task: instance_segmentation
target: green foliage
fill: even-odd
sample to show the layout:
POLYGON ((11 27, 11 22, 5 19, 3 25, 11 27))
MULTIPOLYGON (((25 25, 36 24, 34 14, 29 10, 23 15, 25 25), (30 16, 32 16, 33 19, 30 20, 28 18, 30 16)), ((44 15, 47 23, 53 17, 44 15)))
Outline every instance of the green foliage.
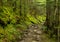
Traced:
MULTIPOLYGON (((20 39, 22 34, 21 34, 21 31, 26 30, 27 27, 27 25, 29 26, 30 24, 32 24, 32 22, 36 24, 36 23, 38 23, 39 21, 32 16, 31 15, 27 15, 28 17, 27 20, 24 20, 22 19, 22 16, 20 17, 19 15, 17 15, 19 17, 19 19, 16 17, 16 14, 12 11, 12 9, 10 9, 11 7, 10 8, 9 7, 5 7, 2 9, 3 12, 1 12, 1 14, 0 14, 0 19, 7 25, 4 27, 5 29, 3 29, 3 25, 1 31, 0 31, 2 34, 0 34, 0 42, 4 42, 4 40, 6 40, 6 42, 12 42, 12 41, 16 42, 16 39, 19 38, 20 39), (17 22, 19 22, 19 24, 17 22), (18 20, 20 20, 18 21, 18 20), (33 21, 31 22, 31 21, 33 21), (10 22, 8 23, 8 22, 10 22), (4 34, 2 35, 2 34, 4 34), (6 37, 4 38, 4 37, 6 37), (5 38, 7 38, 5 39, 5 38), (15 26, 15 27, 14 26, 15 26)), ((42 21, 44 21, 42 20, 42 21)), ((40 20, 40 19, 39 19, 40 20)))
POLYGON ((29 19, 31 21, 35 23, 39 23, 38 22, 34 17, 29 14, 27 14, 27 16, 29 19))
MULTIPOLYGON (((29 4, 27 4, 27 0, 26 0, 26 2, 22 0, 21 2, 20 0, 4 0, 2 1, 2 5, 0 5, 0 42, 16 42, 17 41, 17 39, 21 39, 21 36, 22 36, 24 30, 26 30, 28 26, 34 23, 34 24, 38 24, 39 22, 41 23, 41 22, 44 22, 46 18, 45 16, 40 16, 40 15, 38 15, 36 12, 37 16, 35 17, 35 15, 33 15, 35 12, 33 11, 33 14, 30 13, 30 11, 32 11, 33 9, 32 10, 29 10, 30 8, 29 6, 32 6, 33 7, 35 4, 34 5, 31 5, 30 1, 29 4), (42 21, 40 22, 40 21, 42 21)), ((32 1, 31 1, 32 2, 32 1)))
POLYGON ((37 19, 41 22, 45 22, 46 18, 46 17, 42 15, 42 16, 37 15, 37 19))
POLYGON ((16 39, 14 35, 18 35, 18 32, 15 27, 11 24, 10 24, 6 26, 5 29, 5 33, 6 37, 8 40, 12 40, 16 39))

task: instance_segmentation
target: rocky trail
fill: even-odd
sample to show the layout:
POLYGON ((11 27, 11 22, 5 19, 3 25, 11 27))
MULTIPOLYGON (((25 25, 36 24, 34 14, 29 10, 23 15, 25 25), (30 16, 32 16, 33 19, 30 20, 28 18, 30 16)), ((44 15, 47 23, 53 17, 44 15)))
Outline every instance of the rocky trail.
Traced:
POLYGON ((25 32, 24 30, 24 35, 22 40, 18 42, 42 42, 42 36, 41 38, 42 32, 41 27, 40 27, 37 25, 33 25, 35 24, 29 26, 29 27, 25 32))

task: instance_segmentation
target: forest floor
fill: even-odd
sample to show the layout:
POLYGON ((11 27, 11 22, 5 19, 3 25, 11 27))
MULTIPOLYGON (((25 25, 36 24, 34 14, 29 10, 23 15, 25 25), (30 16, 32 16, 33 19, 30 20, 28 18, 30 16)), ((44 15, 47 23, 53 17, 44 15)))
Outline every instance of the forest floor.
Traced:
POLYGON ((20 42, 56 42, 54 40, 47 38, 47 37, 42 30, 42 25, 40 26, 41 25, 32 24, 34 25, 30 25, 26 31, 24 31, 24 35, 22 39, 23 40, 17 41, 20 42))
POLYGON ((53 41, 47 40, 49 39, 45 37, 47 36, 44 36, 44 34, 41 28, 43 27, 38 25, 32 24, 34 25, 30 25, 29 27, 25 32, 24 30, 24 35, 22 40, 18 42, 55 42, 53 41))
POLYGON ((41 36, 40 36, 42 33, 41 29, 37 26, 39 25, 30 25, 28 29, 26 29, 28 30, 24 32, 24 36, 23 40, 19 41, 22 42, 41 42, 41 36))

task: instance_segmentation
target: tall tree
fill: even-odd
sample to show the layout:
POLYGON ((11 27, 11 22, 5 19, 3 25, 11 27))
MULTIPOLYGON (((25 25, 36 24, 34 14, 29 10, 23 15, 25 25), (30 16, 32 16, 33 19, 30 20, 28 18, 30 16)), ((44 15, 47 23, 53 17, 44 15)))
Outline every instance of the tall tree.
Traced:
POLYGON ((58 12, 59 14, 58 9, 58 3, 57 5, 58 1, 56 0, 45 0, 47 1, 46 5, 47 3, 46 10, 46 15, 47 13, 46 21, 47 27, 47 31, 51 31, 49 33, 51 38, 53 35, 56 35, 57 38, 58 33, 57 35, 58 30, 59 20, 59 16, 58 12))

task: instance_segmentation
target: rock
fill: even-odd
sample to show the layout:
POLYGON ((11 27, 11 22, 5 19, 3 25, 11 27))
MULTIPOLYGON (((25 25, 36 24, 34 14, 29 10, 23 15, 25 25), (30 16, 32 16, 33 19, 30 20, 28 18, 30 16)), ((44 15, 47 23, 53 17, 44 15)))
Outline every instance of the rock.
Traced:
POLYGON ((34 40, 33 40, 32 42, 38 42, 34 40))
MULTIPOLYGON (((25 42, 32 42, 32 38, 27 38, 26 37, 25 42)), ((27 35, 27 37, 28 37, 28 36, 27 35)))
POLYGON ((25 35, 24 33, 24 37, 27 37, 26 33, 25 35))
POLYGON ((35 32, 40 35, 41 34, 43 33, 40 31, 35 32))
POLYGON ((37 35, 36 39, 37 41, 41 41, 40 35, 37 35))
POLYGON ((39 41, 40 39, 40 35, 33 35, 33 40, 39 41))
POLYGON ((39 27, 35 26, 36 29, 39 27))
POLYGON ((28 36, 31 36, 31 33, 28 33, 28 36))
POLYGON ((24 40, 23 40, 19 42, 24 42, 24 40))
POLYGON ((37 32, 37 30, 34 30, 34 32, 37 32))
POLYGON ((32 35, 33 38, 36 38, 38 36, 36 35, 32 35))
POLYGON ((37 35, 37 38, 40 38, 40 35, 37 35))

